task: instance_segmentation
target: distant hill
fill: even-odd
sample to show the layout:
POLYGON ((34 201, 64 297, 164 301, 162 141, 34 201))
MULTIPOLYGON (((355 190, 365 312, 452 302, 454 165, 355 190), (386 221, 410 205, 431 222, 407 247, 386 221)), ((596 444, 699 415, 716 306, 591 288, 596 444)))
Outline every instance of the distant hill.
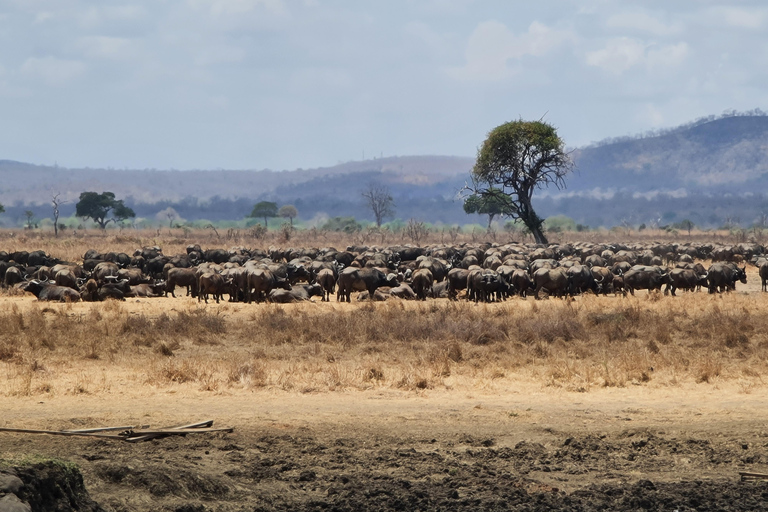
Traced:
MULTIPOLYGON (((214 220, 242 218, 257 200, 271 200, 283 204, 296 204, 302 219, 326 216, 354 216, 363 220, 371 217, 361 201, 360 191, 373 180, 389 186, 396 201, 396 216, 402 219, 416 218, 430 222, 453 223, 482 222, 481 217, 465 215, 456 194, 468 178, 475 158, 443 156, 406 156, 351 162, 323 168, 286 171, 256 170, 149 170, 71 169, 0 160, 0 202, 7 207, 2 222, 18 222, 25 209, 32 209, 39 218, 49 217, 51 193, 59 193, 70 202, 61 213, 69 216, 82 190, 113 191, 135 209, 139 216, 151 218, 159 211, 171 205, 187 220, 205 219, 214 220)), ((537 209, 545 216, 563 214, 590 226, 611 226, 623 223, 670 224, 688 217, 701 227, 717 226, 727 222, 748 225, 761 214, 768 214, 768 115, 732 115, 704 119, 658 133, 612 139, 572 151, 577 171, 567 179, 567 190, 543 190, 536 199, 537 209)))
POLYGON ((768 116, 733 116, 704 122, 656 136, 614 142, 575 150, 574 158, 580 171, 578 176, 569 180, 569 190, 611 189, 641 192, 684 189, 689 192, 728 192, 737 193, 752 190, 748 183, 763 182, 768 174, 768 116))

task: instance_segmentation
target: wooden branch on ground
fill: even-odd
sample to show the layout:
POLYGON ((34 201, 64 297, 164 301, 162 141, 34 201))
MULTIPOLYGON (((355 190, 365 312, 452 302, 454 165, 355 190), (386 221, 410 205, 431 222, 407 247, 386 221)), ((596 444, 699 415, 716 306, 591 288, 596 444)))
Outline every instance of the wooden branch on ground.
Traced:
POLYGON ((761 473, 743 472, 739 472, 742 481, 751 480, 768 480, 768 474, 761 473))
POLYGON ((212 428, 213 419, 201 422, 151 430, 148 425, 136 426, 102 427, 86 429, 68 430, 57 431, 53 430, 31 429, 0 427, 0 432, 8 432, 34 434, 43 434, 64 436, 91 437, 122 440, 128 442, 139 442, 174 435, 182 435, 200 433, 232 432, 234 428, 212 428), (117 434, 107 434, 102 432, 121 431, 117 434))

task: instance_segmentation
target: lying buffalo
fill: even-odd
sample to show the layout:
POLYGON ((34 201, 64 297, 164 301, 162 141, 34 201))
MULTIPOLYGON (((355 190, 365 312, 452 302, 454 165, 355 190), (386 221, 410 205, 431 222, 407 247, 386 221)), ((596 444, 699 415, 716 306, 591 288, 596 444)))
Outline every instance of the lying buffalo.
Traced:
POLYGON ((33 280, 26 284, 25 290, 35 295, 41 301, 78 302, 81 298, 80 293, 69 287, 56 285, 48 282, 44 282, 33 280))
POLYGON ((268 300, 275 303, 290 303, 310 300, 311 297, 316 296, 322 296, 324 292, 321 286, 315 283, 316 284, 302 285, 293 285, 290 290, 280 289, 281 288, 274 289, 269 293, 268 300))

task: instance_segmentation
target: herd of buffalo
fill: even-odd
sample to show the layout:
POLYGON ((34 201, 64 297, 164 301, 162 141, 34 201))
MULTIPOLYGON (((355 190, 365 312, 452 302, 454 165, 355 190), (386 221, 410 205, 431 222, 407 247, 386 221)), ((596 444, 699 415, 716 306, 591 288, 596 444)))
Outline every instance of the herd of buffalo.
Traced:
POLYGON ((381 247, 351 246, 342 251, 331 248, 251 249, 241 248, 204 250, 198 245, 187 246, 185 254, 165 255, 157 246, 141 248, 133 253, 86 251, 81 262, 62 261, 41 251, 0 252, 0 281, 6 287, 16 287, 48 301, 99 301, 111 298, 175 296, 176 288, 186 288, 186 294, 207 302, 210 297, 218 302, 226 293, 231 301, 292 303, 318 296, 325 302, 336 292, 336 300, 350 302, 352 292, 361 292, 357 299, 384 300, 392 296, 404 299, 448 298, 457 299, 461 291, 468 300, 490 302, 503 300, 512 295, 565 297, 590 292, 597 294, 633 294, 636 289, 661 290, 675 295, 676 290, 695 291, 704 286, 711 293, 734 290, 737 282, 746 283, 746 263, 757 265, 765 292, 768 279, 768 257, 764 256, 764 247, 754 242, 727 246, 703 243, 603 244, 583 243, 540 246, 529 244, 464 244, 457 246, 401 246, 381 247), (705 268, 704 260, 713 262, 705 268))

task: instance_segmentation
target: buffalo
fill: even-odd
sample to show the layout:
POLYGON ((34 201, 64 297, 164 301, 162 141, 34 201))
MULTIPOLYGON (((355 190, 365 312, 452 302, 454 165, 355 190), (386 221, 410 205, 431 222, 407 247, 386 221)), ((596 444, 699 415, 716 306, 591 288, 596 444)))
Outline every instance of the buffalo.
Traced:
POLYGON ((376 268, 358 268, 350 267, 343 270, 339 276, 337 283, 337 301, 350 302, 352 291, 367 291, 372 299, 377 288, 384 286, 388 286, 395 287, 399 285, 394 274, 387 276, 380 270, 376 268))
POLYGON ((40 301, 76 302, 81 300, 80 293, 69 287, 56 285, 49 282, 44 282, 33 280, 26 284, 25 290, 35 295, 40 301))
POLYGON ((709 293, 711 293, 735 290, 735 284, 738 280, 743 283, 747 283, 746 268, 740 268, 732 263, 726 263, 718 262, 711 265, 707 273, 707 277, 709 293))

